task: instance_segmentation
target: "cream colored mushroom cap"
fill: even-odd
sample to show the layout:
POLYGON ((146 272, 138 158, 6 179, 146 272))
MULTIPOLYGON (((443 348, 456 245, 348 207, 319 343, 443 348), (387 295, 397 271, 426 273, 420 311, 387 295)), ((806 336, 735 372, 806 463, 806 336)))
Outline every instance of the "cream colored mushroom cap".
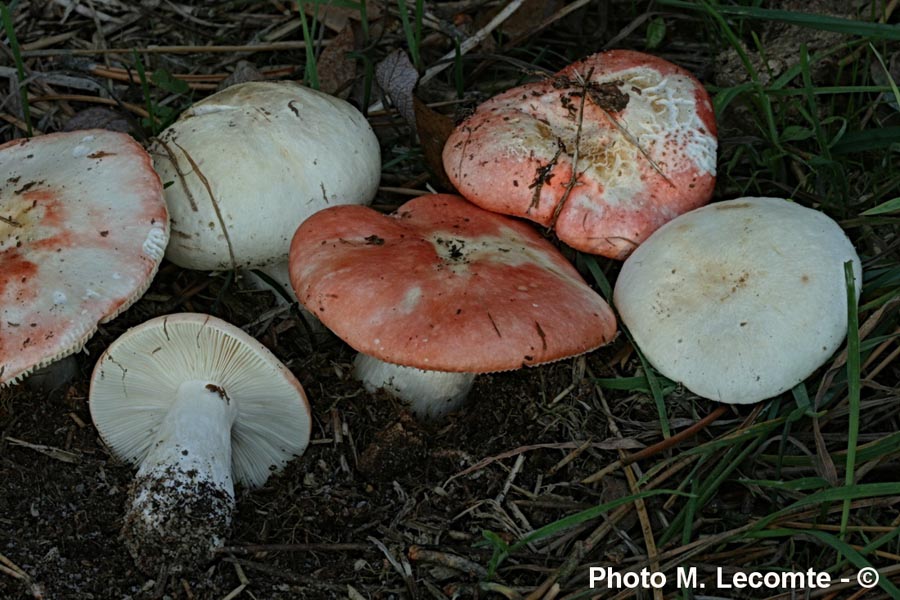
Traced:
POLYGON ((164 131, 151 149, 155 168, 166 185, 165 195, 172 221, 172 237, 165 257, 182 267, 205 270, 258 267, 286 260, 291 238, 298 225, 314 212, 335 204, 368 204, 376 193, 380 175, 380 152, 378 142, 365 117, 347 102, 292 82, 252 82, 232 86, 199 102, 182 114, 178 121, 164 131))
POLYGON ((801 382, 826 361, 841 344, 847 332, 847 302, 843 263, 852 260, 857 289, 861 287, 861 263, 853 246, 838 224, 823 213, 778 198, 742 198, 706 206, 683 215, 660 228, 631 255, 623 266, 614 290, 614 302, 636 342, 654 368, 702 397, 734 404, 747 404, 774 397, 801 382))
POLYGON ((178 387, 189 380, 211 384, 237 406, 237 416, 231 430, 233 476, 235 482, 251 487, 262 486, 272 472, 280 471, 293 457, 303 454, 308 444, 311 430, 311 413, 304 389, 294 375, 265 346, 236 326, 207 314, 181 313, 157 317, 128 330, 110 345, 96 363, 91 379, 90 408, 92 419, 102 439, 119 458, 138 466, 147 457, 159 428, 177 395, 178 387))

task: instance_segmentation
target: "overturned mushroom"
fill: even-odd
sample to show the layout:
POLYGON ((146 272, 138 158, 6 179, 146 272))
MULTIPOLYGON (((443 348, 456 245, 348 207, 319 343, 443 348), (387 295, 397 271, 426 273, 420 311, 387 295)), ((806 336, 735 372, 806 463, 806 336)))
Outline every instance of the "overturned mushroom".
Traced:
POLYGON ((623 259, 661 224, 710 200, 715 180, 717 138, 713 110, 705 88, 687 71, 662 59, 635 51, 615 50, 590 56, 546 79, 514 88, 483 103, 449 138, 443 152, 445 170, 462 195, 485 209, 526 218, 555 229, 560 239, 578 250, 623 259))
POLYGON ((97 362, 91 382, 90 412, 103 440, 118 457, 140 466, 130 492, 123 534, 127 546, 141 569, 155 575, 163 566, 172 572, 201 566, 226 539, 235 503, 234 482, 251 487, 261 486, 272 472, 280 470, 292 457, 302 454, 309 440, 311 419, 304 390, 294 376, 264 346, 235 326, 204 314, 179 314, 155 318, 127 331, 110 346, 97 362))
POLYGON ((541 364, 588 352, 612 340, 617 327, 610 308, 556 249, 527 224, 476 207, 455 195, 428 195, 407 202, 390 216, 365 207, 347 206, 329 208, 310 217, 298 229, 291 247, 291 279, 300 301, 343 340, 362 353, 357 360, 357 374, 369 388, 386 387, 411 405, 412 411, 420 416, 437 417, 457 407, 470 389, 475 374, 541 364))

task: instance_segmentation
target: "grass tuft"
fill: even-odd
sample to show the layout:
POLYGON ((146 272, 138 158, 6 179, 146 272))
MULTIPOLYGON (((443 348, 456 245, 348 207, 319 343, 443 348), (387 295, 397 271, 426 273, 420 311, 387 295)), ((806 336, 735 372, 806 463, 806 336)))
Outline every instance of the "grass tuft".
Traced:
POLYGON ((31 118, 31 113, 26 82, 24 64, 14 26, 13 18, 9 7, 4 2, 0 2, 0 19, 3 23, 3 27, 6 33, 15 64, 21 105, 24 121, 26 125, 26 129, 27 137, 32 137, 34 133, 31 118))

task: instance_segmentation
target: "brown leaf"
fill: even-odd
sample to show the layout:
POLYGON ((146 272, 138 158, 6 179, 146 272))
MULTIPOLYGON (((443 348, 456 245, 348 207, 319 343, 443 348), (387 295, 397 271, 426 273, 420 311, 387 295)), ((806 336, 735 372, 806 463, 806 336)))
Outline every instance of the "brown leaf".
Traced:
MULTIPOLYGON (((561 0, 525 0, 518 10, 499 27, 499 31, 512 38, 527 34, 562 7, 561 0)), ((477 16, 474 28, 479 29, 496 16, 504 7, 502 3, 493 8, 480 12, 477 16)))
POLYGON ((127 133, 133 133, 134 129, 130 120, 123 114, 115 110, 103 107, 90 107, 78 112, 70 118, 62 128, 63 131, 72 131, 88 129, 105 129, 118 132, 127 133))
POLYGON ((398 48, 376 66, 376 80, 381 87, 390 97, 398 111, 418 135, 427 165, 433 174, 439 187, 448 190, 455 190, 443 168, 442 152, 447 139, 455 127, 452 119, 431 109, 415 95, 415 87, 418 81, 419 75, 405 52, 398 48))
MULTIPOLYGON (((308 16, 316 18, 328 28, 336 32, 342 32, 348 25, 350 19, 360 21, 360 10, 338 6, 331 6, 329 0, 319 0, 319 2, 309 1, 303 3, 305 12, 308 16)), ((381 6, 382 2, 378 0, 366 0, 367 20, 372 21, 380 18, 382 14, 381 6)))
POLYGON ((418 81, 419 75, 406 53, 401 49, 396 49, 376 66, 375 74, 377 83, 391 99, 394 105, 410 126, 416 127, 416 117, 413 99, 414 90, 418 81))
POLYGON ((319 89, 325 93, 339 96, 345 99, 349 96, 351 87, 347 84, 356 77, 356 61, 347 55, 355 49, 355 38, 352 27, 349 23, 338 35, 332 38, 331 42, 320 54, 317 64, 317 69, 319 80, 319 89))
MULTIPOLYGON (((616 438, 612 437, 603 440, 596 445, 597 448, 604 450, 616 450, 620 449, 627 450, 642 449, 646 447, 646 446, 633 438, 616 438)), ((692 420, 690 424, 694 424, 692 420)))
POLYGON ((217 86, 219 91, 236 84, 254 81, 260 81, 266 78, 252 63, 242 60, 237 63, 233 72, 217 86))
POLYGON ((443 165, 442 153, 447 139, 455 128, 453 120, 449 117, 433 110, 417 97, 413 96, 416 124, 416 128, 420 141, 427 166, 435 176, 438 187, 448 191, 454 191, 455 187, 446 175, 443 165))
MULTIPOLYGON (((601 483, 601 490, 600 499, 601 503, 609 503, 626 497, 632 494, 626 481, 618 477, 610 475, 604 478, 601 483)), ((620 522, 619 527, 624 530, 629 530, 637 521, 637 515, 632 511, 627 514, 620 522)))

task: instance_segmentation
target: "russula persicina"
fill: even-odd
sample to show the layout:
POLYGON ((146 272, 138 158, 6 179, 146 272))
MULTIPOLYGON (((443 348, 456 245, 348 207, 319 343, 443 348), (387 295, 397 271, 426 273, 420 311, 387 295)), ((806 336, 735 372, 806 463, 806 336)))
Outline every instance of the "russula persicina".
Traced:
POLYGON ((542 238, 529 224, 478 208, 455 195, 427 195, 407 202, 389 216, 365 207, 344 206, 325 209, 306 220, 297 231, 291 247, 290 274, 297 296, 307 309, 360 354, 356 364, 356 374, 369 389, 384 387, 408 403, 419 417, 441 416, 458 406, 471 387, 475 374, 508 370, 550 362, 588 352, 614 339, 617 324, 609 306, 593 291, 553 245, 542 238))
POLYGON ((309 442, 311 420, 309 407, 302 385, 264 346, 238 328, 209 315, 187 313, 157 317, 127 331, 109 346, 97 363, 91 380, 90 407, 92 418, 104 442, 116 456, 140 467, 129 493, 129 505, 123 530, 125 542, 140 569, 153 575, 163 568, 176 572, 202 566, 226 539, 235 505, 234 483, 257 488, 293 457, 302 454, 309 442))
POLYGON ((715 184, 717 131, 709 96, 699 81, 683 69, 663 59, 635 51, 615 50, 592 55, 545 79, 519 86, 486 101, 452 133, 443 151, 444 170, 464 197, 488 210, 523 217, 555 229, 560 240, 581 251, 623 259, 662 224, 709 201, 715 184))
POLYGON ((41 367, 80 350, 101 323, 107 322, 129 307, 147 290, 163 257, 168 238, 168 217, 160 182, 144 149, 128 135, 104 130, 87 130, 52 134, 12 141, 0 146, 0 386, 14 382, 41 367))
POLYGON ((836 222, 824 214, 780 198, 744 198, 714 203, 678 217, 655 232, 625 262, 615 285, 614 300, 621 317, 648 360, 663 374, 701 396, 727 403, 746 404, 774 397, 801 382, 826 361, 841 344, 847 332, 847 298, 843 263, 852 261, 858 294, 861 287, 861 264, 854 247, 836 222))

